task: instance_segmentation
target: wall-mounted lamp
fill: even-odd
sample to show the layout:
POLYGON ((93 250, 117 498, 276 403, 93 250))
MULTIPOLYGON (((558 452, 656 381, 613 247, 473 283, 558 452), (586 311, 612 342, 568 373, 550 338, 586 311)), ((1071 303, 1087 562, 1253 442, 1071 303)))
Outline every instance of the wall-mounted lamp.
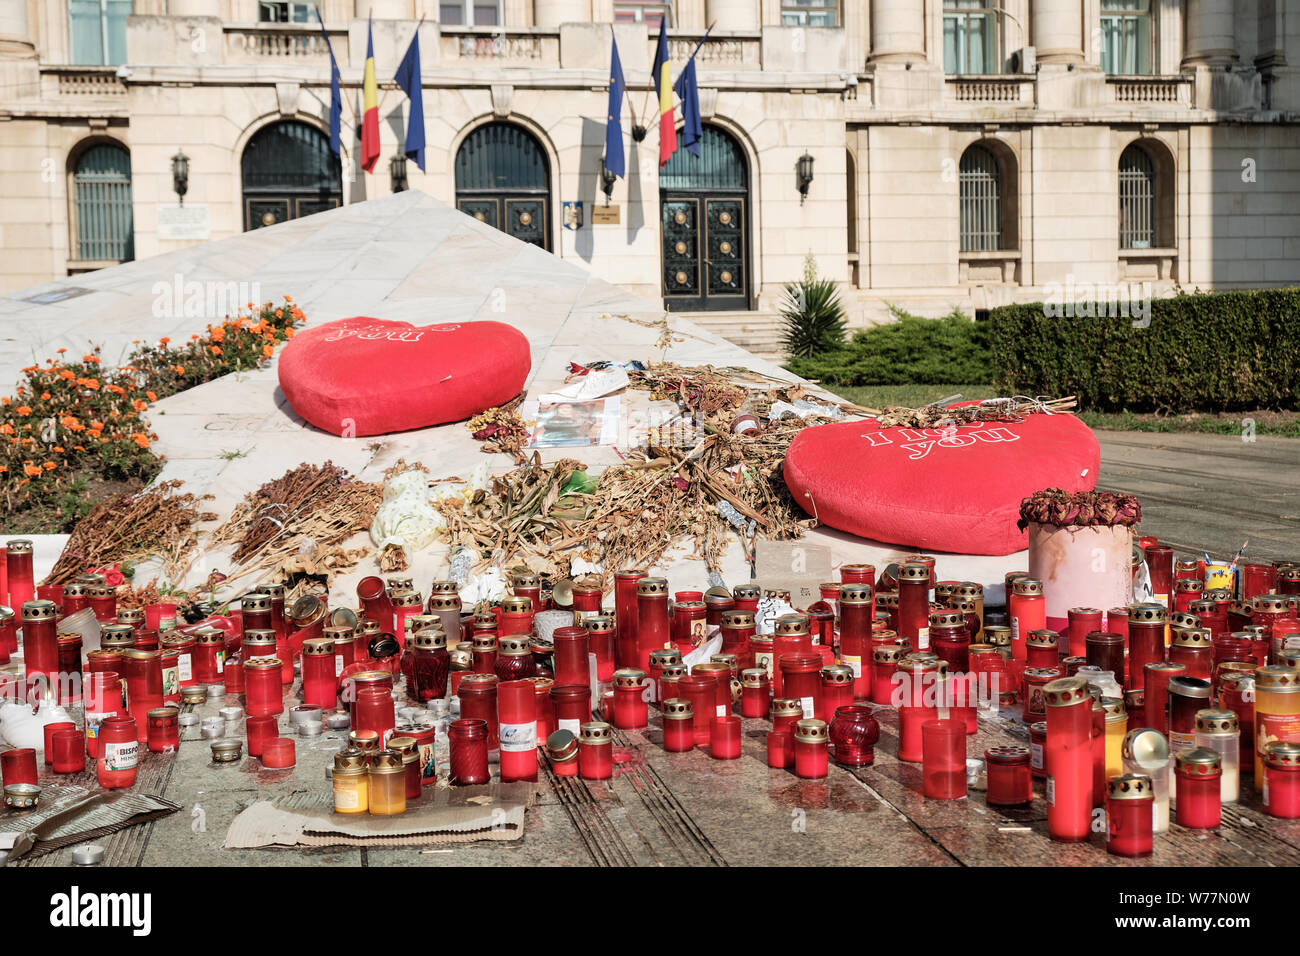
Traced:
POLYGON ((813 171, 814 158, 809 153, 805 153, 797 160, 797 187, 801 197, 801 206, 804 205, 810 185, 814 178, 813 171))
POLYGON ((173 188, 178 197, 178 204, 183 206, 183 200, 188 188, 189 159, 179 148, 177 153, 171 158, 173 182, 173 188))
POLYGON ((612 197, 612 192, 617 178, 615 174, 606 167, 602 158, 601 176, 602 190, 606 198, 606 205, 608 206, 612 197))
POLYGON ((632 132, 632 139, 636 142, 643 142, 647 134, 647 127, 633 123, 632 132))
POLYGON ((395 153, 390 160, 390 171, 391 191, 395 193, 408 190, 408 185, 406 167, 407 159, 404 153, 395 153))

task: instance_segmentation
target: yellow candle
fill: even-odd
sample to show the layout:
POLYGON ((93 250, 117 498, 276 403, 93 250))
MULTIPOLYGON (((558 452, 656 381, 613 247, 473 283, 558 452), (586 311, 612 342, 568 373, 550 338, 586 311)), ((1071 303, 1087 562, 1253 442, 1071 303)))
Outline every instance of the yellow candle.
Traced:
POLYGON ((1255 733, 1256 737, 1254 759, 1256 792, 1262 793, 1264 784, 1263 746, 1273 740, 1300 741, 1300 672, 1282 665, 1268 665, 1257 669, 1255 677, 1255 733))
POLYGON ((361 751, 349 748, 336 755, 332 775, 334 799, 334 809, 336 813, 353 814, 367 813, 369 806, 369 793, 368 770, 365 756, 361 751))
POLYGON ((369 812, 373 815, 391 815, 404 813, 406 809, 405 782, 405 772, 402 756, 399 752, 385 749, 378 752, 371 758, 369 770, 369 812))

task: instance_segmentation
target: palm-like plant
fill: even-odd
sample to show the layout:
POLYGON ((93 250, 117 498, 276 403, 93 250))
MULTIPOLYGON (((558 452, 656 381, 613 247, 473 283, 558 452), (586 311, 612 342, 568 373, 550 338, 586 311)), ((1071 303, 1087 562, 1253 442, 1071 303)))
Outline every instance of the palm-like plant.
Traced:
POLYGON ((791 356, 806 357, 841 346, 844 342, 846 325, 844 310, 834 281, 817 277, 815 262, 810 254, 805 261, 804 275, 800 282, 787 284, 780 312, 785 322, 783 344, 791 356))

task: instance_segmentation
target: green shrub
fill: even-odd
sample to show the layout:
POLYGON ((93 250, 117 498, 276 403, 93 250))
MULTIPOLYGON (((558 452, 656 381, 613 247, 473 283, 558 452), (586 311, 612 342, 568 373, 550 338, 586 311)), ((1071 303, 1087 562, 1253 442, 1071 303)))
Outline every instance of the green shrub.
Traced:
POLYGON ((803 278, 799 283, 790 283, 785 286, 785 297, 780 308, 780 313, 785 321, 783 344, 790 355, 804 357, 811 356, 843 345, 846 325, 844 312, 834 280, 817 278, 815 262, 810 254, 806 259, 803 278))
POLYGON ((1082 410, 1140 412, 1298 408, 1300 391, 1300 288, 1237 292, 1184 294, 1151 302, 1149 328, 1129 317, 1050 317, 1042 304, 1006 306, 991 311, 988 325, 994 384, 1003 394, 1076 395, 1082 410))
POLYGON ((891 312, 898 322, 857 331, 850 342, 843 347, 807 358, 794 358, 785 366, 801 377, 818 380, 830 387, 845 386, 940 384, 955 382, 981 383, 990 381, 990 356, 985 325, 974 322, 958 310, 941 319, 920 318, 891 306, 891 312))

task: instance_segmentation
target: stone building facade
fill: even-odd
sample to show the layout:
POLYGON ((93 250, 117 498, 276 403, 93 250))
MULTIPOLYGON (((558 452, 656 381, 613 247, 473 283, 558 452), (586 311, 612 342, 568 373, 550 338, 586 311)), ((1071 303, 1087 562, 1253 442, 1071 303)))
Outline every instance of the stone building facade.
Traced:
POLYGON ((406 187, 426 191, 678 311, 770 312, 811 254, 820 273, 841 282, 854 325, 887 319, 890 303, 928 315, 1038 299, 1081 287, 1238 288, 1300 283, 1300 0, 320 0, 328 37, 341 69, 345 104, 342 162, 328 152, 329 59, 310 4, 253 0, 0 0, 0 294, 387 193, 396 185, 389 159, 401 151, 408 101, 389 81, 419 24, 428 151, 425 171, 406 163, 406 187), (674 74, 696 47, 705 140, 700 160, 683 153, 661 174, 649 71, 661 16, 668 18, 674 74), (629 173, 604 195, 602 172, 611 24, 630 89, 622 111, 629 173), (381 160, 371 175, 360 170, 356 124, 370 16, 380 91, 381 160), (179 151, 188 163, 183 207, 177 201, 174 164, 179 151))

